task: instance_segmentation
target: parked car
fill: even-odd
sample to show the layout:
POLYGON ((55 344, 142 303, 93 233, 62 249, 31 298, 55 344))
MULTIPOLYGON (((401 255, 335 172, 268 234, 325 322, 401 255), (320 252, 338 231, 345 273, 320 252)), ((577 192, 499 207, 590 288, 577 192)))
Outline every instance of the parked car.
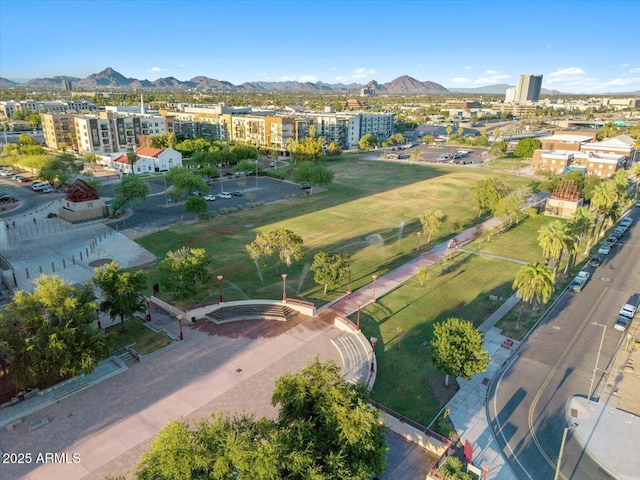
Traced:
POLYGON ((228 199, 232 198, 232 195, 228 192, 222 192, 217 194, 217 197, 223 199, 228 199))
POLYGON ((633 222, 633 219, 629 217, 625 217, 620 223, 620 225, 626 227, 624 228, 629 228, 633 222))
POLYGON ((28 183, 32 181, 30 178, 21 176, 18 179, 19 182, 24 183, 28 183))
POLYGON ((616 330, 621 331, 625 331, 630 323, 630 319, 626 317, 622 316, 618 316, 614 324, 613 328, 616 330))
POLYGON ((606 244, 603 244, 598 250, 598 254, 607 255, 610 253, 611 249, 610 245, 606 244))
POLYGON ((629 303, 624 304, 619 311, 619 315, 622 316, 629 318, 633 318, 636 314, 637 306, 634 305, 629 303))
POLYGON ((612 235, 606 239, 604 243, 609 245, 612 246, 616 243, 617 243, 618 238, 617 237, 612 235))
POLYGON ((208 201, 215 201, 216 199, 216 195, 212 194, 207 194, 209 195, 204 195, 202 198, 208 201))
POLYGON ((43 189, 48 186, 49 186, 49 184, 42 182, 34 182, 31 187, 35 191, 39 191, 43 189))
POLYGON ((56 191, 55 188, 54 188, 50 186, 47 186, 42 189, 39 190, 40 193, 52 193, 56 191))
POLYGON ((618 227, 612 231, 611 236, 618 238, 618 239, 623 236, 626 231, 623 227, 618 227))
POLYGON ((588 265, 592 267, 598 267, 602 264, 604 260, 603 256, 599 255, 595 255, 589 262, 588 265))
POLYGON ((590 278, 590 273, 586 271, 580 271, 571 283, 569 287, 572 292, 580 292, 588 282, 590 278))
POLYGON ((636 204, 636 207, 640 207, 640 202, 639 200, 636 204))
POLYGON ((195 190, 191 192, 190 195, 195 196, 202 196, 203 194, 203 193, 197 190, 195 190))
POLYGON ((233 192, 232 190, 231 195, 236 196, 242 196, 242 192, 238 190, 234 191, 233 192))
POLYGON ((301 185, 300 183, 300 188, 304 190, 313 188, 311 187, 312 186, 306 183, 302 183, 301 185))

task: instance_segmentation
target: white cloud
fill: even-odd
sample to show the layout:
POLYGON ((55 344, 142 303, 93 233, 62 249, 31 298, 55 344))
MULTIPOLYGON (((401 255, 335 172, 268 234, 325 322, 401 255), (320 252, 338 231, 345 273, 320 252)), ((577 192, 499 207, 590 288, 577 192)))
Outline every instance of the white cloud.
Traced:
POLYGON ((472 80, 466 77, 456 77, 451 80, 452 85, 453 84, 467 84, 472 82, 472 80))
POLYGON ((371 68, 367 69, 367 68, 362 67, 353 71, 352 78, 362 78, 367 77, 367 76, 376 74, 376 70, 371 68))
POLYGON ((569 67, 567 68, 561 69, 551 73, 545 75, 545 78, 549 78, 553 79, 560 78, 565 78, 578 75, 583 75, 587 73, 580 67, 569 67))
POLYGON ((164 72, 168 70, 164 69, 163 69, 159 67, 154 66, 147 70, 147 72, 153 72, 155 73, 160 72, 164 72))
POLYGON ((463 69, 466 70, 471 70, 471 67, 469 66, 464 66, 463 69))
POLYGON ((602 84, 605 86, 620 86, 629 85, 634 83, 635 79, 631 78, 617 78, 612 80, 611 80, 602 84))
POLYGON ((633 68, 629 70, 629 73, 640 73, 640 68, 633 68))
POLYGON ((627 63, 623 64, 622 63, 621 67, 624 68, 628 67, 630 65, 627 63))
POLYGON ((500 73, 497 71, 491 70, 487 70, 483 73, 485 73, 485 75, 494 75, 500 73))
POLYGON ((338 70, 337 69, 337 67, 334 66, 329 69, 332 71, 338 70))
POLYGON ((481 77, 471 82, 475 85, 486 85, 498 83, 502 83, 511 76, 504 74, 496 74, 488 76, 484 77, 481 77))
POLYGON ((178 64, 177 66, 181 68, 185 66, 184 64, 178 64))
POLYGON ((317 78, 313 75, 300 75, 299 77, 299 81, 302 82, 316 82, 317 80, 317 78))
POLYGON ((337 82, 347 82, 352 79, 349 78, 351 77, 338 76, 333 79, 337 82))

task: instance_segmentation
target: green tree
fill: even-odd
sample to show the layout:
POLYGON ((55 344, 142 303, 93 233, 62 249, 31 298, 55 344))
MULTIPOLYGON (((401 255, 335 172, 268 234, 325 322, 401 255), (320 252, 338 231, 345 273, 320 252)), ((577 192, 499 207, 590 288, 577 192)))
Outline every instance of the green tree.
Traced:
POLYGON ((422 153, 418 148, 414 148, 410 153, 410 163, 422 161, 423 157, 422 153))
POLYGON ((315 132, 316 134, 315 128, 311 127, 307 138, 297 141, 291 140, 288 144, 288 148, 295 162, 316 162, 323 156, 326 143, 325 137, 316 137, 315 132))
POLYGON ((615 218, 618 207, 617 203, 619 195, 617 185, 609 179, 599 184, 594 187, 590 205, 597 214, 596 231, 594 232, 596 240, 599 237, 602 230, 609 223, 610 219, 615 218))
POLYGON ((167 172, 166 177, 167 181, 171 183, 172 187, 169 191, 169 196, 175 199, 185 194, 190 195, 193 191, 209 192, 210 188, 202 177, 202 176, 184 167, 173 167, 167 172))
POLYGON ((592 212, 585 206, 581 206, 576 209, 576 211, 569 220, 568 227, 572 233, 578 237, 581 242, 584 238, 588 238, 587 244, 585 250, 585 256, 590 249, 592 238, 591 232, 592 233, 596 218, 592 212))
POLYGON ((340 145, 337 141, 331 141, 327 147, 326 151, 326 155, 334 157, 339 156, 342 154, 342 149, 340 145))
POLYGON ((458 318, 450 318, 445 321, 434 324, 434 331, 430 346, 433 362, 446 376, 444 385, 448 387, 449 374, 467 380, 471 379, 474 374, 485 371, 490 359, 482 341, 482 334, 475 328, 471 322, 458 318))
POLYGON ((518 222, 521 213, 526 204, 523 193, 518 191, 514 191, 501 198, 498 202, 495 208, 494 215, 502 221, 509 221, 509 226, 511 226, 513 221, 518 222))
POLYGON ((78 174, 84 169, 84 161, 77 159, 71 154, 63 154, 55 157, 46 165, 41 168, 39 173, 38 178, 49 183, 55 188, 66 185, 70 185, 76 178, 78 174))
POLYGON ((493 160, 505 157, 507 153, 508 147, 507 143, 502 139, 500 139, 492 144, 489 150, 488 154, 490 159, 493 160))
POLYGON ((145 200, 149 192, 149 188, 146 180, 136 175, 127 175, 122 178, 120 182, 115 188, 115 195, 112 204, 112 211, 111 216, 115 217, 123 210, 130 206, 138 204, 145 200))
POLYGON ((431 278, 432 276, 432 270, 427 267, 421 267, 418 271, 416 275, 417 280, 419 281, 421 289, 431 278))
POLYGON ((522 300, 520 311, 516 323, 516 329, 519 329, 519 323, 525 303, 530 303, 535 306, 534 301, 538 304, 546 304, 552 296, 555 287, 554 272, 547 266, 536 263, 535 265, 527 264, 520 268, 513 283, 512 287, 516 292, 517 297, 522 300))
POLYGON ((104 298, 99 305, 100 310, 109 314, 112 320, 119 316, 121 320, 121 328, 124 329, 124 321, 133 317, 135 313, 144 311, 145 300, 142 293, 146 285, 146 277, 144 272, 126 272, 117 262, 113 261, 96 269, 93 280, 93 284, 99 287, 104 298))
POLYGON ((95 297, 90 285, 70 286, 57 276, 41 275, 35 282, 35 288, 32 293, 21 291, 15 293, 12 300, 0 315, 0 324, 7 337, 2 339, 8 343, 11 355, 11 362, 9 366, 9 379, 13 385, 20 389, 36 386, 40 381, 49 381, 79 374, 79 372, 90 373, 97 364, 109 352, 106 338, 92 325, 96 318, 95 309, 95 297))
POLYGON ((37 145, 37 143, 34 138, 27 134, 23 133, 19 135, 19 139, 18 141, 19 145, 24 146, 33 146, 37 145))
POLYGON ((358 142, 358 146, 360 150, 369 150, 377 146, 379 142, 373 134, 369 133, 362 136, 358 142))
POLYGON ((369 480, 372 473, 381 474, 386 466, 386 446, 382 431, 379 426, 379 413, 368 405, 368 390, 365 385, 354 386, 343 381, 340 369, 334 362, 321 362, 316 359, 295 374, 285 374, 277 380, 272 398, 272 404, 280 407, 277 422, 280 429, 284 429, 287 448, 282 459, 286 471, 296 465, 296 459, 302 457, 309 463, 296 475, 286 475, 281 478, 324 478, 369 480))
POLYGON ((346 259, 341 255, 337 253, 330 253, 321 251, 315 254, 311 267, 311 271, 314 272, 314 281, 320 285, 324 285, 324 294, 326 294, 329 287, 335 288, 342 284, 348 272, 349 265, 346 259))
POLYGON ((473 183, 472 188, 472 194, 479 208, 480 212, 487 213, 493 213, 502 197, 509 192, 509 187, 498 178, 493 177, 491 178, 484 178, 473 183))
POLYGON ((172 293, 174 299, 184 299, 189 298, 196 294, 199 286, 209 280, 211 276, 207 267, 211 262, 211 258, 207 254, 205 249, 193 248, 189 248, 185 246, 175 251, 169 251, 166 257, 159 263, 160 283, 168 292, 172 293))
POLYGON ((208 209, 207 201, 203 198, 199 196, 190 196, 185 203, 185 211, 189 213, 197 214, 198 215, 206 213, 208 209))
POLYGON ((333 172, 327 168, 310 162, 305 161, 299 164, 293 174, 293 181, 299 183, 308 183, 312 185, 326 186, 332 183, 334 176, 333 172))
POLYGON ((423 215, 419 219, 422 225, 423 232, 428 235, 427 242, 428 244, 430 242, 432 235, 437 235, 441 231, 444 217, 444 215, 439 209, 434 211, 428 211, 423 215))
POLYGON ((568 233, 565 225, 560 220, 556 220, 542 227, 538 232, 538 243, 543 251, 543 254, 547 262, 554 262, 553 273, 555 279, 561 258, 566 249, 568 233))
POLYGON ((289 268, 293 260, 298 260, 302 258, 303 250, 303 241, 301 237, 292 231, 285 228, 279 228, 266 232, 259 233, 254 241, 247 245, 246 248, 251 258, 255 261, 262 261, 267 257, 278 255, 278 260, 276 266, 276 275, 278 275, 280 265, 283 261, 289 268))
POLYGON ((517 144, 514 150, 514 156, 521 158, 532 158, 534 151, 541 148, 541 142, 534 138, 528 137, 520 140, 517 144))

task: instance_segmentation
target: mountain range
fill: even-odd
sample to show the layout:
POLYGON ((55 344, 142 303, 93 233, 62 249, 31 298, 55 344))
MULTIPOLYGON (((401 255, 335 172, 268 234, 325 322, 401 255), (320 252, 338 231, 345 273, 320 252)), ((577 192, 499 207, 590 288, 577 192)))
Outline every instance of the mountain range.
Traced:
MULTIPOLYGON (((282 92, 323 93, 343 93, 356 92, 364 86, 357 83, 345 84, 340 83, 334 84, 319 82, 280 81, 274 82, 261 81, 247 82, 238 85, 204 76, 197 76, 184 82, 173 77, 158 78, 154 81, 136 79, 127 77, 109 67, 102 71, 83 78, 64 76, 56 76, 48 78, 35 78, 22 83, 14 82, 5 78, 0 77, 0 87, 62 88, 62 80, 70 81, 73 89, 155 89, 178 90, 218 91, 241 92, 267 92, 271 91, 282 92)), ((409 76, 404 75, 390 82, 380 84, 375 81, 369 82, 366 86, 375 88, 376 93, 391 94, 427 94, 450 93, 447 89, 441 85, 430 81, 423 82, 409 76)))
MULTIPOLYGON (((437 83, 429 81, 420 81, 407 75, 400 76, 390 82, 379 83, 374 80, 365 85, 355 83, 345 84, 341 83, 331 84, 319 82, 278 81, 274 82, 262 81, 245 82, 237 86, 227 81, 214 79, 204 76, 198 76, 186 81, 179 80, 174 77, 163 77, 153 81, 128 78, 110 67, 84 78, 65 76, 31 79, 24 82, 15 82, 0 76, 0 88, 14 87, 53 88, 62 88, 62 80, 70 81, 73 89, 150 89, 239 92, 328 93, 356 93, 363 87, 374 87, 377 94, 443 94, 452 93, 471 94, 504 95, 510 84, 497 84, 474 88, 447 88, 437 83)), ((545 95, 567 95, 555 90, 543 89, 541 93, 545 95)), ((640 90, 635 92, 617 93, 607 95, 640 95, 640 90)))

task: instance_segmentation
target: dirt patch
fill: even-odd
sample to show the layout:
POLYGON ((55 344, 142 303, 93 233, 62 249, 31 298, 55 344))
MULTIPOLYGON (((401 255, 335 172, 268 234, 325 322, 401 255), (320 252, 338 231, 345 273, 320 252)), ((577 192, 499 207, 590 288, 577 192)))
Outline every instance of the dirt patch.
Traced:
POLYGON ((89 266, 94 268, 103 266, 112 262, 114 260, 110 259, 97 259, 99 260, 95 260, 89 263, 89 266))
POLYGON ((460 389, 454 377, 449 377, 449 386, 445 387, 445 375, 437 375, 429 378, 429 385, 440 406, 444 406, 455 394, 460 389))

